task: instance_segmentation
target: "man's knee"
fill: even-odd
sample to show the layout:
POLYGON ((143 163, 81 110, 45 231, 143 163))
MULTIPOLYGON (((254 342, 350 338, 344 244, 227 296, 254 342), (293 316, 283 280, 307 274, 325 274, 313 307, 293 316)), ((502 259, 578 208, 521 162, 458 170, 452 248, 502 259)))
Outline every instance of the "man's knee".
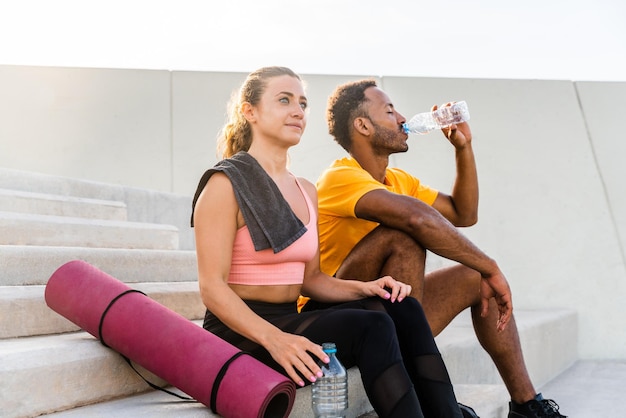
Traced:
POLYGON ((423 269, 425 262, 426 252, 410 235, 395 229, 379 226, 359 241, 346 257, 335 274, 338 278, 357 278, 361 280, 374 280, 384 275, 390 275, 399 280, 406 282, 410 281, 406 274, 413 275, 421 270, 423 275, 423 269))
POLYGON ((421 252, 425 250, 413 237, 403 231, 383 226, 379 226, 369 234, 379 237, 377 238, 384 243, 387 249, 399 251, 421 252))
POLYGON ((462 309, 479 304, 481 300, 480 292, 481 276, 477 271, 462 265, 455 265, 435 270, 426 274, 425 278, 424 293, 424 298, 421 302, 425 304, 425 309, 442 304, 455 310, 462 309))

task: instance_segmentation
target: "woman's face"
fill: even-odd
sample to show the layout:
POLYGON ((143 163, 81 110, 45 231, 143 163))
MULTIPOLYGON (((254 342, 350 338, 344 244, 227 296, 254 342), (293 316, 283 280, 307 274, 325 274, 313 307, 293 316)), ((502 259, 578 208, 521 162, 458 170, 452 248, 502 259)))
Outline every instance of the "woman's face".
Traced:
POLYGON ((296 145, 300 140, 306 126, 307 116, 307 101, 302 83, 299 79, 286 75, 269 78, 259 104, 250 108, 251 116, 247 118, 251 123, 255 140, 261 136, 289 146, 296 145))

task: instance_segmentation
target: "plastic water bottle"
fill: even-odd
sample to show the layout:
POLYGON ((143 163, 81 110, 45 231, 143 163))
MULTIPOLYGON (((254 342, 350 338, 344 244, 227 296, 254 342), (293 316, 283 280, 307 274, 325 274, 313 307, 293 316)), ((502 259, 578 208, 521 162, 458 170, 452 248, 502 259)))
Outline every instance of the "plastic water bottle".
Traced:
POLYGON ((348 406, 348 389, 347 372, 336 356, 337 349, 335 343, 324 343, 322 346, 325 353, 327 353, 330 359, 329 363, 321 365, 323 376, 315 381, 312 385, 312 407, 316 418, 327 418, 344 417, 348 406))
POLYGON ((460 101, 449 106, 445 106, 431 112, 426 112, 417 114, 410 119, 403 127, 406 133, 425 134, 433 130, 447 127, 451 125, 464 122, 470 120, 470 115, 466 101, 460 101))

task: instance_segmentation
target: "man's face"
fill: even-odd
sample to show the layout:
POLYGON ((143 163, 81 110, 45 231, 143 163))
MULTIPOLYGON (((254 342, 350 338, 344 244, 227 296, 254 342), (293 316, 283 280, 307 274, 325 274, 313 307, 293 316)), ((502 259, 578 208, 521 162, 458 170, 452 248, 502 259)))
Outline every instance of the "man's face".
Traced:
POLYGON ((406 152, 408 149, 407 140, 408 136, 404 131, 402 126, 406 121, 403 115, 396 111, 390 99, 386 93, 377 87, 370 87, 364 93, 368 100, 367 111, 370 120, 375 130, 374 134, 371 139, 372 147, 375 152, 390 154, 400 152, 406 152))

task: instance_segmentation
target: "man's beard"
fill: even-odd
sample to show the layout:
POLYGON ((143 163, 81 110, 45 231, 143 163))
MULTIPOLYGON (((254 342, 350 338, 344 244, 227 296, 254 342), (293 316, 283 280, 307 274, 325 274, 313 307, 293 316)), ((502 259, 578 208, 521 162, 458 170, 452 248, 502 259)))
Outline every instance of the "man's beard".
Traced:
POLYGON ((379 150, 388 154, 400 152, 405 152, 408 150, 408 146, 402 135, 401 127, 399 125, 397 130, 393 130, 379 125, 372 121, 371 122, 375 129, 372 141, 372 145, 375 150, 379 150))

